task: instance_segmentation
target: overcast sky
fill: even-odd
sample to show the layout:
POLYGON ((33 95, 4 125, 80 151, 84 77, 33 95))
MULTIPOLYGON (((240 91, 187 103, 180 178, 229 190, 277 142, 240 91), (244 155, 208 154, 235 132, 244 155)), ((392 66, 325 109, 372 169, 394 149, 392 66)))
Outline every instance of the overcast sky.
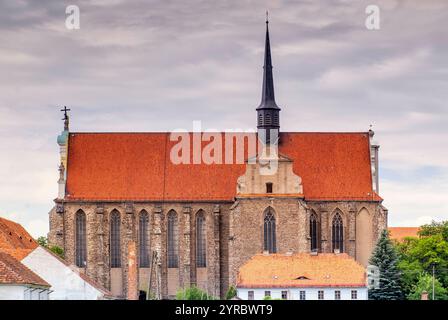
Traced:
POLYGON ((0 0, 0 215, 22 223, 34 236, 44 235, 48 230, 48 213, 57 194, 59 152, 56 139, 63 126, 59 106, 66 105, 71 108, 71 131, 170 131, 177 128, 192 129, 192 120, 201 120, 204 128, 226 129, 231 128, 249 129, 256 125, 255 109, 260 101, 265 27, 265 11, 269 8, 272 52, 277 103, 281 106, 281 129, 285 131, 367 131, 371 123, 380 146, 380 193, 389 211, 389 226, 415 226, 434 220, 448 219, 448 2, 443 0, 297 1, 223 0, 155 1, 139 0, 64 1, 0 0), (381 8, 381 30, 370 31, 365 28, 365 7, 374 3, 381 8), (68 30, 65 25, 67 5, 78 5, 81 12, 80 30, 68 30))

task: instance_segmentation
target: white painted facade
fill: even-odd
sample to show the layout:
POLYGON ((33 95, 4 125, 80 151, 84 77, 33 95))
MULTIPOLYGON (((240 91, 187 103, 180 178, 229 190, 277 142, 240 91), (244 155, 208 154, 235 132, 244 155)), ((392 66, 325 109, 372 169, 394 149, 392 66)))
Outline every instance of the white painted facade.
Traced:
POLYGON ((253 291, 253 300, 264 300, 266 291, 270 291, 270 295, 272 299, 282 299, 282 292, 286 292, 287 296, 287 300, 301 300, 301 291, 305 291, 304 300, 319 300, 319 291, 323 291, 323 300, 336 300, 336 291, 340 292, 340 300, 368 300, 368 289, 365 287, 330 287, 317 288, 313 287, 311 288, 237 288, 237 296, 243 300, 249 300, 250 296, 249 292, 253 291), (356 299, 352 298, 352 291, 356 291, 356 299))
POLYGON ((82 278, 76 270, 68 266, 62 261, 42 247, 38 247, 26 257, 21 262, 30 269, 51 285, 52 292, 50 296, 50 300, 94 300, 103 299, 105 294, 102 290, 97 288, 82 278))
POLYGON ((49 300, 50 288, 32 286, 28 285, 23 285, 15 284, 17 285, 7 284, 0 284, 0 300, 49 300))

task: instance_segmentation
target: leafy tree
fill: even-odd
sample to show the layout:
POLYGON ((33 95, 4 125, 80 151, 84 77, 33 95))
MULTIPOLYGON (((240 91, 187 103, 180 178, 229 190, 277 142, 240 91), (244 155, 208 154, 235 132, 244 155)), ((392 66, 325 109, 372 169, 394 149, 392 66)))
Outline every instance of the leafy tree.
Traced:
POLYGON ((400 275, 400 271, 398 267, 398 255, 396 250, 394 247, 392 242, 389 238, 389 234, 387 230, 383 230, 369 261, 370 264, 378 267, 380 272, 379 286, 378 288, 369 290, 369 299, 376 300, 396 300, 403 299, 403 295, 401 290, 400 275))
POLYGON ((176 294, 176 300, 215 300, 216 298, 204 291, 200 289, 195 286, 191 286, 191 287, 183 289, 180 289, 176 294))
MULTIPOLYGON (((429 294, 429 299, 432 299, 432 295, 433 283, 432 276, 426 273, 421 273, 418 278, 417 283, 413 287, 412 292, 408 296, 408 300, 420 300, 422 292, 425 291, 429 294)), ((443 287, 439 281, 435 278, 434 284, 435 300, 448 300, 448 290, 443 287)))
POLYGON ((419 235, 422 237, 426 237, 436 235, 441 235, 445 241, 448 241, 448 221, 444 221, 440 222, 433 221, 429 224, 427 224, 420 227, 419 235))
POLYGON ((229 300, 230 300, 236 296, 237 296, 237 292, 236 288, 232 285, 232 287, 231 285, 227 291, 226 295, 226 299, 229 300))
POLYGON ((39 236, 41 237, 38 237, 37 241, 40 246, 47 248, 48 246, 48 241, 47 237, 43 236, 39 236))
MULTIPOLYGON (((415 284, 420 272, 425 271, 428 273, 432 273, 433 264, 434 265, 436 276, 445 288, 448 287, 448 242, 443 237, 442 233, 439 233, 417 239, 414 241, 398 245, 401 257, 400 267, 404 273, 412 271, 407 266, 414 268, 416 275, 408 277, 413 279, 415 284)), ((409 290, 409 285, 407 287, 409 290)))

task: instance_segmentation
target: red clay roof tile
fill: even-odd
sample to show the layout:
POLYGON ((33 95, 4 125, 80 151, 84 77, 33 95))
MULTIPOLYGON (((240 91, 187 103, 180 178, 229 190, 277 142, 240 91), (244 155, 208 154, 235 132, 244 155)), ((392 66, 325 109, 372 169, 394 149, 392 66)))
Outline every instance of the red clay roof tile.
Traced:
POLYGON ((22 284, 42 286, 47 287, 51 287, 48 283, 36 274, 29 269, 19 261, 5 252, 0 252, 0 284, 22 284))
POLYGON ((359 264, 355 260, 345 253, 339 254, 321 253, 315 256, 308 253, 301 253, 292 255, 278 254, 271 254, 267 255, 259 254, 254 256, 243 265, 239 270, 237 283, 237 287, 256 288, 319 287, 362 287, 366 286, 366 275, 364 267, 359 264))
POLYGON ((24 228, 19 224, 9 220, 0 217, 0 250, 5 249, 14 249, 12 250, 20 249, 24 249, 24 253, 28 249, 34 249, 39 245, 24 228))
POLYGON ((420 229, 419 227, 389 227, 388 229, 390 233, 390 238, 399 242, 403 241, 405 237, 413 237, 417 238, 418 237, 418 233, 420 229))
MULTIPOLYGON (((169 140, 169 133, 71 133, 69 139, 67 182, 67 200, 116 200, 143 201, 147 200, 188 201, 232 201, 236 194, 236 181, 245 171, 245 164, 186 164, 177 165, 170 162, 170 149, 178 142, 169 140)), ((382 200, 372 189, 369 143, 368 133, 286 133, 281 133, 279 151, 293 160, 295 173, 301 176, 304 190, 304 198, 311 200, 382 200)), ((245 158, 250 157, 246 147, 245 158)), ((202 142, 204 146, 209 142, 202 142)))

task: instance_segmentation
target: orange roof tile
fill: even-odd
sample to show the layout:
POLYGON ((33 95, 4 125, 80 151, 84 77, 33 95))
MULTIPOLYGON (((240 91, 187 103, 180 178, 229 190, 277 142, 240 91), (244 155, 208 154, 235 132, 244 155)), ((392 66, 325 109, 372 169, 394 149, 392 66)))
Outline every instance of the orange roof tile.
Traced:
POLYGON ((0 284, 22 284, 42 286, 47 287, 51 287, 48 283, 36 274, 29 269, 19 261, 5 252, 0 252, 0 284))
MULTIPOLYGON (((69 140, 67 183, 67 200, 120 200, 141 201, 150 200, 159 201, 163 200, 176 201, 186 200, 191 201, 232 201, 236 194, 236 181, 245 171, 245 164, 203 164, 175 165, 170 160, 170 150, 178 141, 170 141, 168 133, 70 133, 69 140)), ((279 152, 294 160, 293 171, 302 178, 305 198, 311 200, 382 200, 372 189, 369 143, 368 133, 311 133, 285 132, 280 135, 279 152)), ((246 147, 245 158, 249 156, 246 147)), ((223 151, 226 143, 222 143, 223 151)), ((204 147, 209 142, 203 142, 204 147)))
POLYGON ((364 267, 358 263, 346 253, 336 254, 323 253, 316 255, 312 255, 308 253, 301 253, 292 255, 276 254, 262 255, 264 254, 255 255, 240 268, 238 276, 237 285, 239 287, 255 288, 304 287, 362 287, 366 286, 366 276, 364 267))
POLYGON ((419 227, 389 227, 388 229, 390 233, 390 238, 392 239, 400 242, 404 240, 404 238, 409 237, 418 237, 418 233, 420 229, 419 227))
POLYGON ((0 250, 5 249, 3 250, 10 249, 8 250, 24 249, 22 253, 18 252, 18 255, 22 255, 28 249, 34 250, 38 245, 37 241, 33 239, 31 235, 19 224, 9 220, 0 217, 0 250))

